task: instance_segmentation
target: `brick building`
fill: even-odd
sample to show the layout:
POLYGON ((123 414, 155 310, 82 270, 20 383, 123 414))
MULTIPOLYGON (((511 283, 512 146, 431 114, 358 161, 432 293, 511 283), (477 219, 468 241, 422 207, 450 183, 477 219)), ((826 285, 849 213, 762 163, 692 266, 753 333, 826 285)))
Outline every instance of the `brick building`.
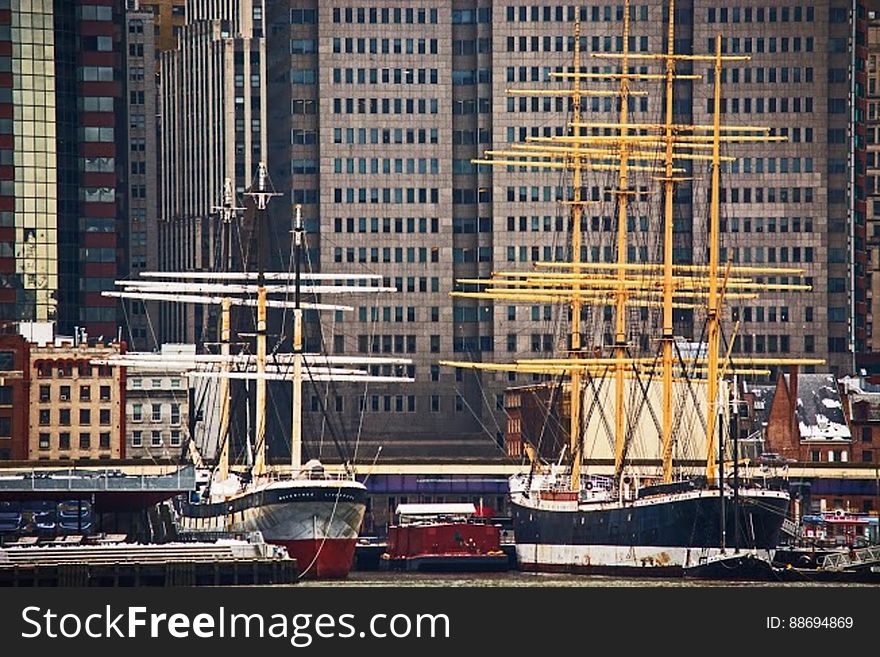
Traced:
POLYGON ((764 450, 798 462, 847 462, 852 460, 853 439, 844 410, 842 397, 835 377, 830 374, 815 374, 799 372, 793 367, 791 372, 779 376, 772 399, 764 446, 764 450))
POLYGON ((28 432, 28 396, 30 372, 29 361, 29 342, 18 333, 1 333, 0 338, 0 461, 11 460, 23 460, 27 458, 28 450, 27 436, 28 432))
POLYGON ((31 382, 29 394, 29 425, 27 459, 32 460, 120 459, 125 457, 125 417, 123 412, 125 396, 125 368, 93 365, 90 361, 119 354, 125 346, 116 343, 107 345, 78 343, 59 338, 50 343, 32 344, 29 351, 29 366, 31 382))

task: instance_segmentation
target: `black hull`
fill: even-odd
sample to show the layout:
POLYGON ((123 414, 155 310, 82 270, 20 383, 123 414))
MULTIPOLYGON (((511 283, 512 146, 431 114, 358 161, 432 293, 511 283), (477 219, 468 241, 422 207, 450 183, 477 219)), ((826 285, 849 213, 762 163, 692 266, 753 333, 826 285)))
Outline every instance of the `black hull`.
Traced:
MULTIPOLYGON (((513 519, 517 544, 572 546, 613 546, 693 548, 718 548, 721 544, 720 499, 713 495, 693 496, 663 496, 633 504, 591 509, 585 505, 570 510, 555 510, 535 508, 521 504, 515 497, 513 519)), ((726 542, 729 547, 738 542, 741 548, 775 549, 788 506, 788 498, 781 496, 764 496, 756 498, 742 495, 739 502, 739 537, 735 540, 734 504, 731 498, 726 498, 726 542)))
POLYGON ((203 518, 224 517, 230 514, 240 514, 259 507, 292 503, 304 504, 325 502, 333 504, 348 502, 358 505, 366 505, 366 490, 361 488, 345 488, 322 486, 299 486, 295 488, 269 488, 252 492, 232 498, 228 501, 212 503, 191 503, 183 500, 179 506, 179 511, 182 516, 192 518, 203 518))
POLYGON ((775 581, 779 579, 772 564, 768 559, 748 554, 729 552, 725 555, 684 569, 684 577, 691 579, 729 581, 775 581))

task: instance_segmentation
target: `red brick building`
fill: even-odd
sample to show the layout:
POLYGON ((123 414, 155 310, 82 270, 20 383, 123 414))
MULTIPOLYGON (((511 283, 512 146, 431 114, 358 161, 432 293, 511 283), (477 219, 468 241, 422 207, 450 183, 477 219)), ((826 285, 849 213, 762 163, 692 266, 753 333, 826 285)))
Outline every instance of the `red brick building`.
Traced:
POLYGON ((1 333, 0 338, 0 461, 11 460, 26 460, 28 452, 29 378, 29 342, 17 333, 1 333))
POLYGON ((830 374, 803 374, 792 368, 792 372, 780 375, 772 399, 765 439, 765 452, 775 452, 786 458, 800 462, 848 462, 852 460, 853 438, 844 410, 842 397, 836 378, 830 374))

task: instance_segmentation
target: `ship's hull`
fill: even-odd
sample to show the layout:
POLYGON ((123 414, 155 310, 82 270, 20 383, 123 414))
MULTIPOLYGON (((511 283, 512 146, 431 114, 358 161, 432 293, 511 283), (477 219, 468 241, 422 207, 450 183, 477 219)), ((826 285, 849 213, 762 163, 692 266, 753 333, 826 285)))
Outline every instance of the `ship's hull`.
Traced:
MULTIPOLYGON (((614 502, 589 504, 543 500, 520 493, 512 495, 513 513, 518 563, 523 570, 582 573, 633 574, 646 576, 682 574, 682 569, 721 553, 721 536, 720 499, 717 491, 697 490, 673 495, 664 495, 628 502, 614 502)), ((739 544, 771 558, 777 543, 789 500, 787 493, 758 489, 741 492, 738 506, 739 520, 739 544)), ((726 544, 733 547, 735 526, 733 501, 729 496, 725 498, 726 544)))
POLYGON ((193 532, 218 532, 243 533, 259 531, 267 542, 284 546, 291 557, 296 559, 301 572, 305 577, 328 578, 344 578, 351 568, 356 542, 365 511, 366 489, 358 482, 329 480, 323 481, 294 480, 286 482, 277 482, 253 488, 222 502, 199 504, 184 504, 180 510, 183 529, 193 532))

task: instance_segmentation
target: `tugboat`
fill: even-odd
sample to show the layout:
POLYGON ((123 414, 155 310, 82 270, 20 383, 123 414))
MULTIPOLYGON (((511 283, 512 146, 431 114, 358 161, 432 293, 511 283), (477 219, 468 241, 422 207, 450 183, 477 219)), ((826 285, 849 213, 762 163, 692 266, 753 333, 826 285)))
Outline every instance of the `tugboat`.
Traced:
POLYGON ((438 504, 401 504, 397 506, 398 524, 389 528, 387 551, 382 556, 380 566, 383 570, 400 570, 426 572, 499 572, 507 570, 509 561, 500 544, 500 527, 489 522, 472 503, 442 503, 438 504))

